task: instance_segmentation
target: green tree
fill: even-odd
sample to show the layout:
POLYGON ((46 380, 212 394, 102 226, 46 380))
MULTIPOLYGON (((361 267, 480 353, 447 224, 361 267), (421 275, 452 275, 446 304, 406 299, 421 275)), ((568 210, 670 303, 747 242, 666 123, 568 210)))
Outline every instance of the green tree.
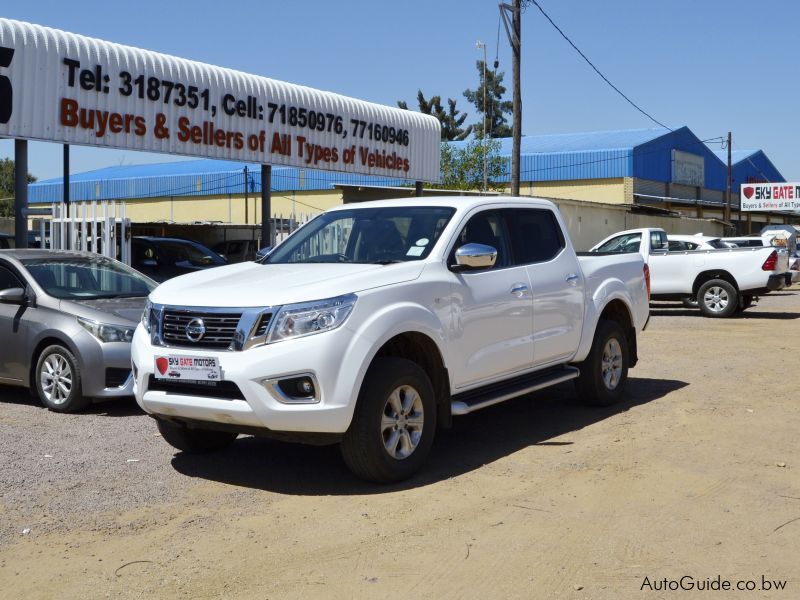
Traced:
POLYGON ((484 70, 484 61, 478 60, 476 64, 479 75, 479 85, 477 89, 473 90, 468 89, 463 92, 464 97, 475 106, 476 110, 483 118, 473 126, 475 132, 478 137, 483 137, 486 131, 491 138, 511 137, 513 129, 509 126, 508 121, 513 109, 513 102, 502 99, 507 90, 503 84, 504 72, 497 73, 488 69, 484 70), (486 109, 484 112, 484 88, 486 92, 486 109))
MULTIPOLYGON (((433 96, 429 99, 426 99, 422 91, 418 89, 417 101, 420 112, 434 116, 440 121, 441 127, 441 141, 460 141, 465 139, 472 133, 472 126, 468 126, 465 130, 462 126, 467 117, 467 113, 462 113, 456 107, 456 100, 452 99, 447 99, 448 107, 446 110, 441 106, 441 96, 433 96)), ((398 101, 398 106, 403 109, 408 110, 408 104, 404 101, 398 101)))
POLYGON ((495 140, 472 139, 464 145, 457 146, 446 143, 441 143, 441 167, 442 179, 441 183, 433 186, 443 189, 474 190, 482 190, 485 157, 488 186, 489 190, 503 190, 503 184, 497 181, 504 171, 505 159, 497 155, 500 148, 500 142, 495 140))
MULTIPOLYGON (((15 174, 15 162, 10 158, 0 159, 0 217, 14 217, 15 174)), ((36 177, 28 173, 28 183, 36 182, 36 177)))

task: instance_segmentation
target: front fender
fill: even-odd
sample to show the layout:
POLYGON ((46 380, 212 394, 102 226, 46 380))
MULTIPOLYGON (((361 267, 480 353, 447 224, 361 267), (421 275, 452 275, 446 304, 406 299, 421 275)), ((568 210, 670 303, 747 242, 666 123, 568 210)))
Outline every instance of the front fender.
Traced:
POLYGON ((353 359, 350 364, 359 364, 355 374, 341 371, 342 379, 347 380, 350 387, 350 398, 348 404, 354 410, 361 386, 371 363, 384 344, 396 336, 406 333, 418 333, 426 336, 433 341, 446 364, 446 332, 439 316, 431 310, 419 304, 411 302, 397 302, 377 307, 369 312, 369 316, 363 320, 357 328, 351 330, 352 335, 349 346, 344 353, 353 359))

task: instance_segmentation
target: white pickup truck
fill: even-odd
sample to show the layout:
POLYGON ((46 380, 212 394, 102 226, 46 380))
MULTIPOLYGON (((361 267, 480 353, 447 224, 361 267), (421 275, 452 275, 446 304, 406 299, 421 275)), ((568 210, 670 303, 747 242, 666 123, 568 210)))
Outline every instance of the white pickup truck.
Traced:
POLYGON ((683 300, 689 305, 695 301, 704 315, 711 317, 728 317, 749 307, 757 296, 783 288, 786 282, 785 273, 788 269, 788 255, 786 251, 773 248, 740 248, 700 249, 684 251, 668 251, 669 238, 663 229, 653 228, 643 228, 624 231, 608 236, 589 251, 598 254, 639 253, 649 266, 651 275, 651 299, 656 300, 683 300))
POLYGON ((174 447, 189 453, 221 449, 242 433, 310 443, 339 443, 346 463, 356 476, 385 483, 408 477, 420 467, 430 449, 437 427, 449 427, 453 415, 461 415, 545 387, 575 379, 580 397, 590 403, 608 405, 622 396, 629 368, 637 363, 637 337, 649 320, 647 269, 639 254, 577 258, 555 205, 542 199, 455 197, 393 200, 342 206, 325 212, 290 236, 264 259, 186 275, 165 282, 151 294, 132 344, 134 391, 138 404, 156 419, 162 436, 174 447))

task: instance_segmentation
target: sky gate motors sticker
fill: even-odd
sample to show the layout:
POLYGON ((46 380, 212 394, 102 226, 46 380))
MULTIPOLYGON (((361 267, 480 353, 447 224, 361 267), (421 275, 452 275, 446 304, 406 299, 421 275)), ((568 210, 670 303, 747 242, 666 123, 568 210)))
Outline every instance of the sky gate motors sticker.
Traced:
POLYGON ((800 210, 800 182, 780 182, 778 183, 754 183, 742 184, 740 192, 741 206, 742 211, 762 211, 766 210, 787 211, 800 210))
POLYGON ((217 357, 178 356, 172 355, 164 357, 155 357, 155 376, 160 379, 206 381, 219 381, 221 377, 221 371, 217 357))

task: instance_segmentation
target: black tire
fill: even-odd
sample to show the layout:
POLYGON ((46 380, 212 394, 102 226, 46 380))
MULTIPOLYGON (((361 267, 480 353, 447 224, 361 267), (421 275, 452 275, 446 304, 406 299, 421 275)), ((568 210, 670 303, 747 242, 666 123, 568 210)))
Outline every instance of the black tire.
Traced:
POLYGON ((54 412, 67 413, 83 410, 91 404, 91 399, 84 397, 82 393, 81 374, 77 359, 69 349, 59 344, 55 344, 45 348, 38 357, 33 375, 33 386, 39 399, 45 407, 54 412))
POLYGON ((436 403, 432 385, 426 373, 414 362, 402 358, 386 357, 376 359, 370 367, 361 388, 353 419, 340 445, 343 458, 350 470, 359 478, 378 483, 389 483, 407 479, 420 469, 430 451, 436 432, 436 403), (397 412, 393 406, 399 404, 403 411, 397 412))
POLYGON ((704 316, 715 318, 726 318, 731 316, 736 312, 738 305, 738 293, 735 287, 727 281, 720 279, 713 279, 702 284, 698 291, 697 298, 700 309, 704 316))
POLYGON ((187 453, 205 453, 223 449, 231 445, 237 437, 237 433, 190 428, 159 419, 157 423, 159 431, 164 439, 173 447, 187 453))
POLYGON ((697 309, 698 307, 698 303, 696 298, 683 298, 682 303, 685 308, 693 309, 697 309))
POLYGON ((624 330, 617 321, 601 320, 598 324, 590 353, 585 360, 577 365, 580 370, 580 375, 575 381, 576 390, 580 399, 587 404, 597 406, 608 406, 617 402, 623 397, 627 379, 629 364, 629 346, 624 330))

